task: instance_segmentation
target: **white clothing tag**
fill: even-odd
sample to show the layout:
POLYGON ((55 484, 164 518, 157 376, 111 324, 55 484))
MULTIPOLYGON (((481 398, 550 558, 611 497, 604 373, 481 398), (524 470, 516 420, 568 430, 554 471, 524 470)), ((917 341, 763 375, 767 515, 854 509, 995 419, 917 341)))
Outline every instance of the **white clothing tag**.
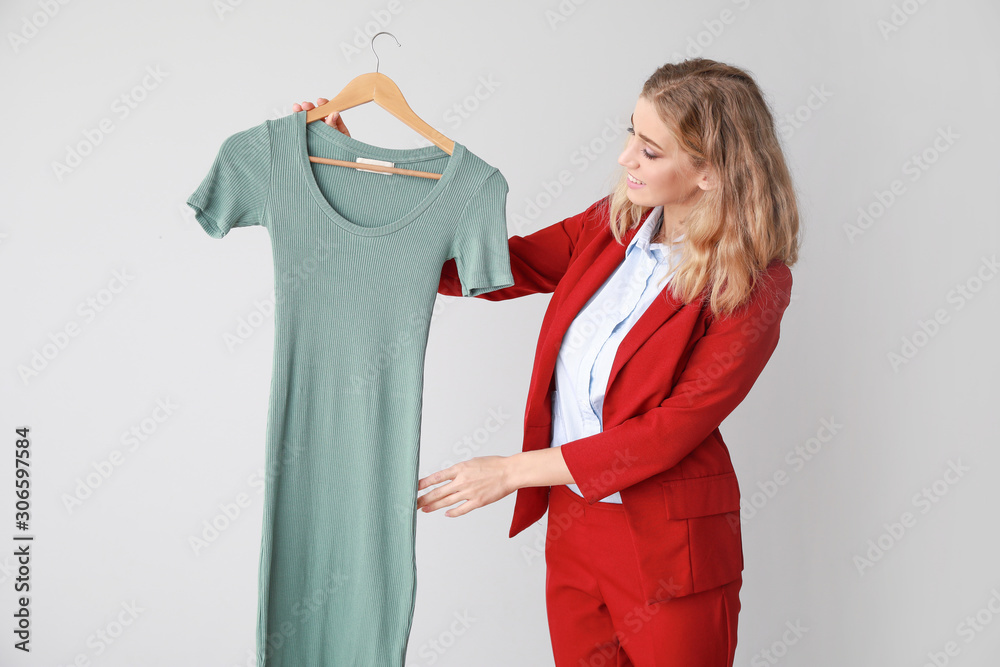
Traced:
MULTIPOLYGON (((394 163, 389 161, 384 161, 360 157, 356 158, 356 162, 367 164, 382 165, 380 166, 394 167, 394 163)), ((363 171, 388 175, 393 175, 389 173, 373 170, 358 168, 359 171, 363 171)))

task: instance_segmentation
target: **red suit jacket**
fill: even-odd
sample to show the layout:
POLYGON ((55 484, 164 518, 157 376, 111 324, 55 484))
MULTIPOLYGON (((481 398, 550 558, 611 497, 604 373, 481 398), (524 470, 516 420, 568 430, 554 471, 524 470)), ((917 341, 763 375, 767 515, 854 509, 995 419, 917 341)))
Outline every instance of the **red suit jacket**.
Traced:
MULTIPOLYGON (((774 259, 753 291, 750 302, 728 317, 714 319, 706 305, 675 302, 667 285, 622 340, 612 366, 603 406, 603 431, 562 445, 563 456, 587 503, 619 491, 634 544, 621 547, 634 550, 642 577, 644 595, 650 603, 699 592, 735 580, 744 569, 739 515, 740 491, 730 456, 718 427, 748 393, 778 343, 780 319, 789 302, 792 280, 788 266, 774 259)), ((563 336, 582 307, 624 259, 626 247, 639 228, 629 230, 622 246, 615 241, 608 224, 604 198, 580 213, 526 236, 509 237, 509 255, 515 285, 476 296, 485 300, 498 301, 536 293, 553 293, 541 325, 525 410, 523 452, 550 446, 555 367, 563 336)), ((538 520, 547 510, 550 486, 517 489, 510 538, 538 520)), ((462 293, 454 258, 443 264, 438 293, 461 297, 462 293)))

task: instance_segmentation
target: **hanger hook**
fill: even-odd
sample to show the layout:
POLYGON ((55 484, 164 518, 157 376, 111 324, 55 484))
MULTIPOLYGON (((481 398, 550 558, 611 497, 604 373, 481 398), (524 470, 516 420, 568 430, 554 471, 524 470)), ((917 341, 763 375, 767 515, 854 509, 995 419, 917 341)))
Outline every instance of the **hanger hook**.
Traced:
POLYGON ((374 41, 377 36, 383 34, 387 34, 393 37, 397 44, 397 46, 401 46, 401 45, 392 33, 386 31, 382 31, 375 34, 372 38, 370 44, 372 51, 376 58, 376 73, 378 73, 379 65, 379 60, 378 55, 374 47, 374 41))

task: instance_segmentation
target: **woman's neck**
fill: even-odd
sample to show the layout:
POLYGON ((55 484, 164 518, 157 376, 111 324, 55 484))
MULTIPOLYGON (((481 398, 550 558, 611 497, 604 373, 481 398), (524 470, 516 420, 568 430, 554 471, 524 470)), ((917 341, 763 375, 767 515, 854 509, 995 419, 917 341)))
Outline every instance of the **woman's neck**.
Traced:
POLYGON ((683 231, 683 227, 682 223, 664 220, 661 213, 661 218, 658 229, 651 239, 651 243, 660 243, 665 244, 674 239, 677 235, 683 231))

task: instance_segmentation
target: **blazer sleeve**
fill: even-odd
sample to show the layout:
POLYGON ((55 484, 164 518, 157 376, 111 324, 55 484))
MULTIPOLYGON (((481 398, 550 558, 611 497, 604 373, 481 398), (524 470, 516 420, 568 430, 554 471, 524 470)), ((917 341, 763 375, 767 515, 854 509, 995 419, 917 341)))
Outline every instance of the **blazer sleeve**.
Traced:
POLYGON ((781 317, 789 302, 792 281, 790 269, 776 259, 753 292, 749 301, 727 317, 711 321, 702 337, 695 343, 685 367, 669 395, 659 406, 596 434, 561 445, 563 457, 574 481, 590 504, 674 466, 707 438, 738 405, 749 392, 777 345, 781 317))
MULTIPOLYGON (((514 282, 512 286, 472 295, 477 298, 495 301, 504 300, 537 293, 552 293, 566 271, 582 230, 587 221, 597 215, 606 197, 593 204, 584 211, 526 236, 515 235, 508 238, 508 253, 514 282)), ((455 260, 451 258, 443 263, 438 293, 450 296, 464 296, 455 260)))

